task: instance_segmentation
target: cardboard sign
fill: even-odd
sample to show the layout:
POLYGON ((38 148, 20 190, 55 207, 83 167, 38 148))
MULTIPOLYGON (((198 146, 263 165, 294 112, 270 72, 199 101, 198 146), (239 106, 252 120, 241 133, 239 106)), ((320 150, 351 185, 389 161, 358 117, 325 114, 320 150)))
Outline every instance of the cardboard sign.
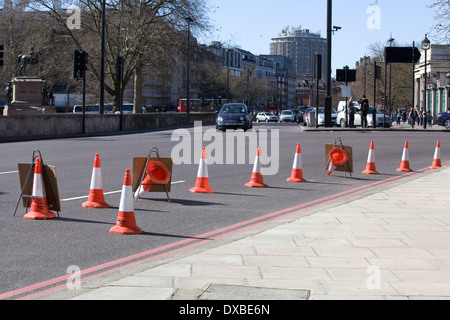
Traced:
MULTIPOLYGON (((343 150, 347 153, 348 159, 347 163, 341 166, 337 166, 335 170, 335 171, 348 172, 353 173, 353 169, 352 146, 343 146, 343 150)), ((330 151, 336 146, 332 144, 326 144, 325 147, 325 158, 326 164, 329 164, 330 159, 329 156, 330 151)))
MULTIPOLYGON (((44 182, 44 189, 45 195, 47 199, 48 206, 50 210, 61 211, 60 200, 55 167, 47 165, 42 165, 42 178, 44 182)), ((19 163, 18 165, 20 182, 22 193, 22 201, 24 207, 31 207, 34 170, 34 164, 27 164, 19 163), (28 182, 27 177, 29 177, 28 182)))
MULTIPOLYGON (((172 175, 172 171, 173 163, 172 158, 162 158, 158 159, 157 157, 134 157, 133 160, 132 183, 132 191, 135 192, 138 188, 141 182, 142 176, 145 172, 145 165, 148 158, 150 163, 150 161, 161 161, 171 173, 170 179, 166 187, 168 192, 170 192, 171 186, 172 175)), ((164 185, 154 185, 150 188, 149 192, 166 192, 164 185)))

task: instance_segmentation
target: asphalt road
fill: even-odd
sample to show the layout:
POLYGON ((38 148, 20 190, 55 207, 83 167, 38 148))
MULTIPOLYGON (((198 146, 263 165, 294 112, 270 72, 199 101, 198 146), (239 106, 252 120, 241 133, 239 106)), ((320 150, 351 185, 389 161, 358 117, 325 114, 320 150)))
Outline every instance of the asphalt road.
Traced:
POLYGON ((255 124, 253 132, 262 142, 266 131, 269 139, 277 137, 266 146, 267 158, 277 170, 277 174, 263 176, 268 188, 248 188, 243 185, 251 179, 255 150, 248 150, 249 142, 243 148, 235 142, 224 139, 223 149, 218 147, 225 134, 216 133, 213 127, 202 127, 209 134, 201 134, 192 127, 179 132, 163 131, 121 135, 28 141, 0 144, 0 298, 13 299, 30 294, 35 289, 43 290, 64 282, 70 266, 76 266, 90 274, 131 261, 136 258, 160 254, 187 242, 211 240, 217 235, 237 227, 239 223, 248 224, 281 211, 376 182, 403 175, 395 170, 400 165, 405 139, 409 142, 410 163, 413 170, 418 170, 431 165, 437 139, 441 140, 441 159, 450 159, 450 143, 446 132, 394 132, 389 130, 374 132, 303 132, 296 124, 255 124), (133 157, 146 157, 151 147, 158 147, 161 157, 170 157, 174 148, 180 148, 183 141, 188 153, 178 154, 177 159, 183 156, 188 164, 173 165, 171 203, 167 201, 165 193, 149 193, 134 203, 136 223, 144 232, 139 235, 120 235, 109 233, 109 229, 115 225, 125 169, 132 169, 133 157), (62 209, 59 218, 43 221, 23 219, 26 209, 20 205, 14 217, 13 214, 21 194, 17 163, 31 163, 33 150, 40 150, 45 164, 55 166, 62 209), (344 144, 353 148, 354 171, 352 175, 336 172, 329 176, 323 175, 325 167, 325 144, 333 144, 338 136, 344 144), (112 206, 108 209, 88 209, 81 206, 89 193, 93 162, 96 152, 100 155, 105 200, 112 206), (195 185, 201 146, 209 147, 217 146, 212 156, 216 163, 208 165, 209 179, 213 194, 195 194, 188 191, 195 185), (289 183, 285 180, 290 176, 297 143, 301 143, 303 176, 309 183, 289 183), (365 168, 371 140, 375 143, 376 164, 379 175, 360 174, 365 168), (238 154, 245 154, 245 163, 238 165, 238 154), (232 149, 236 155, 227 159, 232 149), (186 140, 179 138, 182 132, 186 140), (225 164, 217 164, 222 159, 225 164))

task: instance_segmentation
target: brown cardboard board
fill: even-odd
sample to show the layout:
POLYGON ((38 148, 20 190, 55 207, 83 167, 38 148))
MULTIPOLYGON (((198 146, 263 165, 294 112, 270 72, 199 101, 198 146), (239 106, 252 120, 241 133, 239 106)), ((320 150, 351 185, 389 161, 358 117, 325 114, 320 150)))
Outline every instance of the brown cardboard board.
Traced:
MULTIPOLYGON (((148 161, 161 161, 167 168, 171 174, 170 179, 166 187, 169 193, 171 188, 172 174, 173 162, 172 158, 162 158, 153 157, 148 158, 148 157, 134 157, 133 160, 132 183, 132 191, 134 192, 138 189, 140 182, 141 184, 140 176, 144 171, 147 158, 150 160, 148 161)), ((150 188, 149 192, 166 192, 164 185, 155 185, 150 188)))
MULTIPOLYGON (((347 163, 341 166, 337 166, 335 170, 336 171, 344 172, 348 172, 352 173, 353 171, 353 166, 352 147, 350 146, 343 146, 344 151, 347 153, 348 159, 347 163)), ((329 156, 329 152, 336 146, 332 144, 325 144, 325 160, 326 164, 328 164, 330 159, 329 156)))
MULTIPOLYGON (((61 210, 59 192, 57 180, 55 166, 44 165, 43 167, 42 176, 44 181, 45 195, 47 199, 49 209, 60 212, 61 210)), ((19 163, 18 165, 21 190, 23 190, 22 195, 27 197, 22 197, 23 207, 30 207, 32 199, 30 198, 32 194, 32 189, 34 173, 34 164, 29 164, 19 163), (28 182, 27 179, 28 175, 29 177, 28 182)))

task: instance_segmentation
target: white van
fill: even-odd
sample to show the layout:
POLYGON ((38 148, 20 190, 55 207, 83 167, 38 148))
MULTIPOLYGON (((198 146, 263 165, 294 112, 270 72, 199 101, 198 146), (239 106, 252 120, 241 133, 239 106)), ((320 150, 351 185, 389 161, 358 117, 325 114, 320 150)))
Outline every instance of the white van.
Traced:
MULTIPOLYGON (((338 105, 337 112, 344 111, 345 111, 346 102, 344 101, 340 101, 338 105)), ((354 106, 359 108, 359 103, 357 101, 353 101, 354 105, 354 106)), ((349 102, 351 101, 347 101, 347 105, 349 102)))

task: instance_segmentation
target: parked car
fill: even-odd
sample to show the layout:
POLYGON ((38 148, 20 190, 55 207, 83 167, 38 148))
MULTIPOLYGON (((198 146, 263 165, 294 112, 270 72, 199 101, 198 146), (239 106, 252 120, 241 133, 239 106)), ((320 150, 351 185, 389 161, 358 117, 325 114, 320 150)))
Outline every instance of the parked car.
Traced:
POLYGON ((256 118, 256 122, 278 122, 279 118, 279 117, 270 112, 261 112, 257 114, 256 118))
POLYGON ((307 106, 301 106, 299 107, 298 108, 298 123, 303 123, 304 121, 304 115, 307 109, 311 108, 307 106))
POLYGON ((446 130, 450 131, 450 113, 448 110, 447 112, 443 112, 438 114, 435 119, 434 122, 436 125, 444 126, 446 130))
MULTIPOLYGON (((308 126, 312 126, 313 125, 310 121, 310 119, 309 115, 311 111, 315 112, 317 108, 313 107, 309 107, 305 112, 304 117, 304 125, 308 126)), ((325 117, 324 112, 325 108, 323 107, 319 107, 318 122, 318 126, 324 126, 325 122, 325 117)), ((331 122, 332 126, 336 125, 337 116, 337 112, 332 107, 331 112, 331 122)))
POLYGON ((296 120, 295 116, 292 110, 282 110, 279 119, 280 122, 286 121, 284 122, 295 122, 296 120))
MULTIPOLYGON (((382 127, 383 125, 388 128, 392 126, 392 121, 388 115, 384 115, 376 109, 376 127, 380 126, 382 127), (383 123, 383 119, 384 117, 384 121, 383 123)), ((337 124, 342 127, 346 127, 346 119, 345 110, 343 110, 338 113, 337 120, 337 124)), ((361 113, 359 107, 355 107, 354 124, 356 126, 361 126, 361 113)), ((368 127, 373 127, 373 120, 372 122, 373 114, 373 106, 370 106, 369 109, 367 116, 367 121, 368 127)))
POLYGON ((216 130, 226 131, 228 129, 242 129, 246 131, 252 127, 252 121, 251 116, 246 105, 242 103, 231 103, 227 104, 224 104, 218 113, 216 121, 216 130))

